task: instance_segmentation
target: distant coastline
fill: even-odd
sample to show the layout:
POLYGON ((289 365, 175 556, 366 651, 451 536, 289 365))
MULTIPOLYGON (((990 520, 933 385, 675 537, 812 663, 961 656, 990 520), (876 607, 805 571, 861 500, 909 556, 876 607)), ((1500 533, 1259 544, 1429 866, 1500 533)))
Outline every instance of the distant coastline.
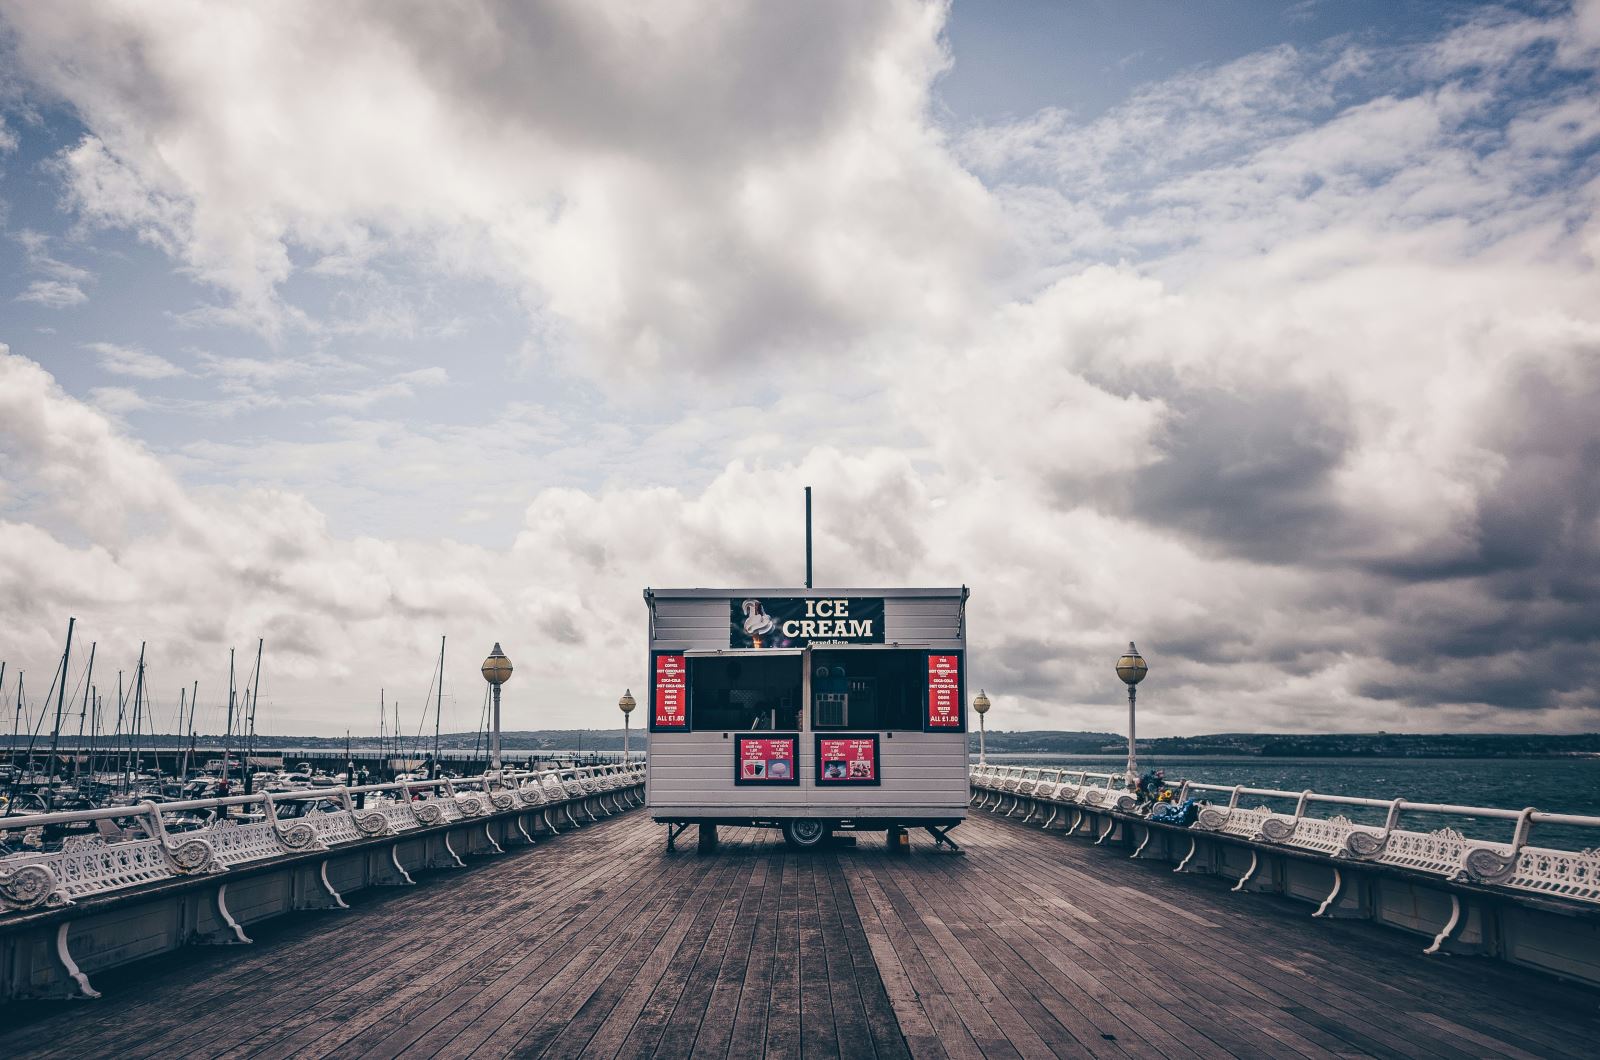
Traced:
MULTIPOLYGON (((1229 733, 1138 740, 1139 754, 1158 758, 1187 757, 1331 758, 1500 759, 1600 757, 1600 734, 1418 734, 1381 732, 1356 734, 1285 734, 1229 733)), ((1119 757, 1126 754, 1125 738, 1115 733, 1053 730, 1001 731, 986 733, 986 752, 997 755, 1021 754, 1119 757)), ((566 752, 606 752, 622 750, 623 729, 512 730, 502 733, 502 747, 508 751, 566 752)), ((258 750, 344 748, 346 737, 257 734, 254 742, 258 750)), ((487 739, 479 732, 441 733, 438 744, 443 751, 486 751, 487 739)), ((174 733, 139 736, 139 745, 146 749, 183 747, 189 742, 174 733)), ((407 733, 399 745, 407 755, 432 749, 434 738, 407 733)), ((375 749, 380 745, 377 734, 355 734, 349 739, 354 749, 375 749)), ((196 749, 221 749, 224 741, 218 734, 195 736, 196 749)), ((634 730, 629 743, 636 752, 647 748, 649 734, 634 730)), ((115 737, 101 737, 101 749, 117 745, 115 737)), ((971 753, 978 752, 978 736, 974 731, 969 740, 971 753)), ((40 751, 49 749, 48 734, 34 745, 40 751)), ((29 742, 25 733, 15 746, 24 750, 29 742)), ((0 736, 0 749, 10 744, 9 735, 0 736)), ((242 744, 237 734, 230 743, 237 750, 242 744)), ((392 735, 384 746, 396 747, 392 735)))
MULTIPOLYGON (((1138 753, 1156 757, 1363 758, 1436 758, 1440 759, 1577 758, 1600 757, 1600 734, 1416 734, 1380 732, 1356 734, 1272 734, 1234 733, 1138 740, 1138 753)), ((1039 731, 988 732, 985 745, 990 754, 1125 755, 1125 738, 1112 733, 1039 731)))

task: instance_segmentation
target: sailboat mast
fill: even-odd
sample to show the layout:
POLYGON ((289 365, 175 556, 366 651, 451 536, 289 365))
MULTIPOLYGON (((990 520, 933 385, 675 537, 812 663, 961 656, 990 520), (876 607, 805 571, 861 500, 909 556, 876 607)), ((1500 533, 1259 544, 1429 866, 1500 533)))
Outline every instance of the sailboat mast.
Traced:
POLYGON ((231 753, 231 739, 236 695, 234 661, 234 649, 230 648, 230 663, 227 720, 224 743, 224 753, 222 767, 222 780, 224 792, 227 788, 231 753))
POLYGON ((118 762, 119 771, 126 777, 126 751, 124 745, 124 715, 126 701, 124 689, 123 671, 118 670, 118 711, 117 722, 114 734, 115 742, 114 750, 115 758, 118 762))
POLYGON ((187 734, 187 742, 184 753, 183 764, 183 781, 188 782, 191 758, 194 745, 195 711, 197 704, 197 678, 193 684, 190 697, 189 720, 187 730, 184 730, 180 721, 180 738, 187 734))
POLYGON ((70 661, 70 653, 75 621, 75 617, 69 617, 69 626, 61 666, 61 677, 57 691, 57 700, 50 754, 47 768, 50 793, 54 796, 57 758, 59 750, 60 731, 63 718, 65 689, 70 661))
MULTIPOLYGON (((181 746, 183 739, 187 696, 188 690, 180 687, 180 701, 178 714, 176 734, 181 746)), ((175 748, 173 754, 174 775, 178 777, 180 786, 185 779, 178 767, 179 757, 179 751, 175 748)))
POLYGON ((258 649, 248 717, 248 731, 246 771, 246 794, 251 793, 253 783, 257 709, 259 700, 259 688, 264 638, 258 638, 258 649))
POLYGON ((84 696, 80 714, 80 723, 77 740, 74 750, 74 764, 73 775, 74 787, 78 786, 84 739, 84 731, 89 707, 97 642, 92 642, 90 659, 84 685, 84 696))
POLYGON ((380 719, 379 750, 380 758, 379 777, 383 775, 383 762, 388 761, 387 724, 387 709, 384 689, 380 687, 380 719))
MULTIPOLYGON (((17 687, 16 708, 11 745, 10 764, 16 767, 16 756, 19 744, 23 689, 25 672, 18 670, 17 677, 18 683, 17 687)), ((8 800, 6 814, 9 815, 14 804, 14 798, 22 774, 14 769, 10 794, 13 798, 8 800)))
POLYGON ((89 740, 89 765, 91 781, 95 781, 97 775, 95 762, 97 750, 97 738, 103 710, 101 699, 98 694, 97 685, 93 689, 93 701, 89 740))
POLYGON ((139 740, 141 733, 142 711, 143 703, 142 698, 145 668, 145 643, 141 641, 141 646, 136 675, 135 698, 132 731, 133 751, 132 758, 133 762, 132 771, 136 776, 139 772, 141 747, 139 740))
POLYGON ((442 711, 442 688, 445 670, 445 646, 446 638, 442 634, 439 667, 438 689, 436 698, 435 727, 432 758, 433 766, 433 774, 430 779, 437 779, 440 745, 440 722, 442 711))

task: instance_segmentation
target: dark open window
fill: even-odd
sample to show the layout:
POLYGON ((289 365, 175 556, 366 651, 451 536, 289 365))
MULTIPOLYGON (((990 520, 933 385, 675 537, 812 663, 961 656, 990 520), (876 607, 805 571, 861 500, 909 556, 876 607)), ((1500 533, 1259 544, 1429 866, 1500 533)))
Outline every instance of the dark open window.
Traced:
POLYGON ((687 661, 692 722, 694 730, 791 731, 799 729, 802 692, 802 672, 800 655, 769 657, 745 656, 713 657, 692 657, 687 661))
POLYGON ((920 730, 922 701, 925 694, 925 652, 892 650, 817 650, 812 653, 812 728, 816 730, 920 730))

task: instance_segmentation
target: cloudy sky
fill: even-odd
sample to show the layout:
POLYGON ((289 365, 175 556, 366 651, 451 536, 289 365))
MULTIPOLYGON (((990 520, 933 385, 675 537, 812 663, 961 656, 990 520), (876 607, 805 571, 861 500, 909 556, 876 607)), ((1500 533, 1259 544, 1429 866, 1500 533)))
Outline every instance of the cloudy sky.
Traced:
POLYGON ((0 651, 10 705, 19 668, 37 711, 72 615, 103 694, 146 647, 158 721, 174 716, 179 688, 199 680, 202 731, 218 730, 229 650, 265 640, 260 729, 328 733, 375 728, 380 688, 413 730, 446 634, 445 728, 474 728, 483 698, 475 666, 498 639, 519 667, 506 695, 508 728, 616 724, 616 696, 643 683, 644 586, 797 584, 803 577, 802 485, 815 486, 821 585, 971 585, 971 677, 994 697, 996 727, 1120 728, 1114 656, 1132 638, 1150 658, 1140 733, 1332 730, 1594 731, 1600 716, 1600 2, 1039 0, 1027 3, 467 3, 0 3, 0 651))

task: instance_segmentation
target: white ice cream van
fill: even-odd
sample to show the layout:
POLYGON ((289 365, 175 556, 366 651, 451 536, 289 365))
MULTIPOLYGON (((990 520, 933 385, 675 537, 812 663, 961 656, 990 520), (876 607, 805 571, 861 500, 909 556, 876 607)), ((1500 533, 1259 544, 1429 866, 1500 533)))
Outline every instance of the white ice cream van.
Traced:
POLYGON ((780 827, 791 846, 815 847, 837 830, 885 830, 893 843, 903 842, 907 827, 921 827, 954 850, 946 832, 966 818, 969 795, 965 679, 965 587, 914 589, 709 589, 645 590, 649 619, 649 747, 646 792, 651 817, 669 826, 668 845, 690 824, 698 824, 701 850, 716 846, 718 823, 780 827))

